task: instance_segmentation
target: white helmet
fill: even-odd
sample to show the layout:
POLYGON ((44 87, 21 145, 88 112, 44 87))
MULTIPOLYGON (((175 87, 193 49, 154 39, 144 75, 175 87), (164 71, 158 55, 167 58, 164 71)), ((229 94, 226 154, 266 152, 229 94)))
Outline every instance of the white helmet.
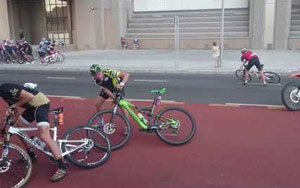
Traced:
POLYGON ((34 89, 36 89, 38 85, 36 83, 26 82, 26 84, 25 82, 23 86, 27 88, 34 89))

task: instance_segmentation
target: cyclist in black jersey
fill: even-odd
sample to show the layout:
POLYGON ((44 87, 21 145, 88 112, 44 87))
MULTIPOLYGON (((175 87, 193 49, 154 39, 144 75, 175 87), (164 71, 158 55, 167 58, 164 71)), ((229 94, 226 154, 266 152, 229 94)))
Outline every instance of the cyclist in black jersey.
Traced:
MULTIPOLYGON (((93 76, 92 80, 96 86, 101 87, 101 90, 98 97, 97 97, 95 106, 98 113, 100 111, 103 104, 106 100, 106 99, 110 98, 114 100, 115 97, 114 97, 113 93, 118 90, 122 90, 123 97, 124 95, 124 87, 129 78, 129 73, 126 72, 109 69, 104 69, 102 70, 100 66, 96 64, 93 64, 90 68, 91 75, 93 76)), ((128 115, 127 111, 123 110, 123 111, 128 119, 128 115)), ((99 119, 98 123, 103 125, 102 121, 104 120, 100 119, 99 119)))
MULTIPOLYGON (((7 115, 12 113, 14 121, 18 124, 20 119, 24 124, 29 124, 35 120, 37 122, 37 126, 39 130, 39 136, 49 147, 54 156, 58 166, 58 169, 55 173, 50 179, 52 181, 58 181, 67 175, 67 167, 63 160, 60 150, 56 142, 54 142, 50 135, 48 114, 50 105, 49 104, 49 100, 43 93, 38 91, 39 90, 29 88, 22 85, 9 83, 4 83, 0 85, 0 96, 9 106, 6 112, 7 115), (18 107, 25 108, 20 117, 19 115, 18 107)), ((32 159, 36 160, 37 158, 32 149, 27 146, 24 141, 22 141, 30 154, 32 159)))

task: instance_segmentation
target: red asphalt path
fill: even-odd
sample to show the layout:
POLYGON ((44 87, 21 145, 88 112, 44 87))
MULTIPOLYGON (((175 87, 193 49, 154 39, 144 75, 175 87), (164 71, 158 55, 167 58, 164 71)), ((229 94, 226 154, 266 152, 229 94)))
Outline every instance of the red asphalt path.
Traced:
MULTIPOLYGON (((239 107, 221 106, 215 106, 207 104, 179 104, 189 110, 194 116, 197 122, 197 131, 192 141, 185 145, 177 147, 168 145, 161 141, 156 135, 138 131, 138 126, 133 123, 133 133, 127 145, 121 149, 113 152, 108 162, 98 168, 86 170, 70 165, 70 173, 66 178, 56 184, 48 181, 55 169, 55 165, 50 162, 46 156, 38 153, 39 158, 38 162, 34 164, 32 177, 26 187, 33 188, 70 188, 96 187, 111 188, 228 188, 295 188, 300 187, 300 112, 290 112, 282 108, 272 109, 265 107, 251 107, 243 106, 239 107)), ((51 108, 65 106, 65 126, 60 128, 60 137, 66 129, 76 125, 84 125, 95 111, 93 99, 82 100, 62 98, 51 98, 51 108)), ((0 117, 4 115, 5 105, 1 100, 0 117)), ((150 104, 147 102, 136 102, 141 105, 150 104)))

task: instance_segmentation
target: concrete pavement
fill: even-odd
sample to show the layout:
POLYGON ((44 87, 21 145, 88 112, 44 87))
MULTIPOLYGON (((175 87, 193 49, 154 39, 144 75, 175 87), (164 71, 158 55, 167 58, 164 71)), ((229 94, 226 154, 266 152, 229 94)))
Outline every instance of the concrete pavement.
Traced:
MULTIPOLYGON (((214 68, 211 50, 180 50, 177 64, 175 60, 176 55, 174 50, 90 50, 86 51, 77 51, 63 52, 67 58, 63 64, 53 64, 46 66, 41 65, 37 62, 33 64, 25 64, 21 65, 17 64, 0 64, 0 70, 7 70, 11 69, 20 70, 41 70, 45 71, 49 70, 60 71, 88 71, 91 64, 99 63, 102 67, 133 72, 148 72, 171 73, 189 73, 232 74, 241 65, 240 60, 241 53, 237 50, 224 50, 224 59, 222 67, 218 68, 214 68)), ((300 64, 300 51, 280 50, 252 50, 258 54, 261 61, 265 66, 265 71, 273 71, 280 74, 287 74, 298 71, 298 68, 300 64)))

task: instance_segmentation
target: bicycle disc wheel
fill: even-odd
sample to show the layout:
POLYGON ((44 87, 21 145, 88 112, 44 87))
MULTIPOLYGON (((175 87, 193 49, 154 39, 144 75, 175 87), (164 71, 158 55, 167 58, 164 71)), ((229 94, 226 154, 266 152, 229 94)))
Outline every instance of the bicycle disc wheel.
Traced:
POLYGON ((173 145, 181 145, 186 143, 191 140, 194 135, 196 131, 196 123, 193 117, 189 112, 182 108, 178 107, 168 107, 164 108, 159 112, 155 118, 155 123, 158 127, 157 126, 156 132, 159 137, 160 138, 167 143, 173 145))
POLYGON ((273 72, 267 72, 269 71, 263 73, 265 77, 267 83, 275 83, 275 84, 280 82, 280 80, 281 80, 279 75, 273 72))
POLYGON ((111 146, 108 137, 100 130, 94 127, 84 126, 78 126, 69 130, 65 133, 63 142, 62 143, 62 151, 67 152, 73 150, 75 150, 71 153, 66 155, 66 159, 75 165, 84 168, 94 168, 99 166, 105 163, 109 159, 111 151, 111 146), (96 142, 100 144, 105 148, 100 148, 96 146, 96 142))
MULTIPOLYGON (((8 158, 7 160, 3 159, 2 161, 0 158, 0 178, 1 176, 0 186, 1 188, 22 187, 27 183, 31 175, 32 171, 32 162, 28 154, 22 149, 18 146, 10 143, 9 148, 8 158)), ((2 153, 3 149, 3 142, 0 142, 0 153, 2 153)))
MULTIPOLYGON (((243 70, 237 69, 239 70, 236 70, 235 74, 238 79, 242 81, 244 81, 244 70, 243 70)), ((250 74, 248 74, 248 79, 247 79, 249 83, 251 80, 252 79, 250 74)))
POLYGON ((285 85, 282 90, 281 95, 282 102, 286 108, 292 111, 300 110, 300 83, 298 82, 292 82, 285 85))
MULTIPOLYGON (((131 126, 128 120, 124 115, 119 112, 113 113, 113 110, 103 110, 101 111, 96 113, 90 118, 88 122, 88 126, 96 127, 99 128, 104 131, 104 133, 108 136, 111 143, 111 149, 114 150, 118 149, 124 146, 128 141, 131 135, 131 126), (102 119, 103 122, 99 122, 99 119, 102 119)), ((98 147, 102 147, 101 145, 98 147)))

